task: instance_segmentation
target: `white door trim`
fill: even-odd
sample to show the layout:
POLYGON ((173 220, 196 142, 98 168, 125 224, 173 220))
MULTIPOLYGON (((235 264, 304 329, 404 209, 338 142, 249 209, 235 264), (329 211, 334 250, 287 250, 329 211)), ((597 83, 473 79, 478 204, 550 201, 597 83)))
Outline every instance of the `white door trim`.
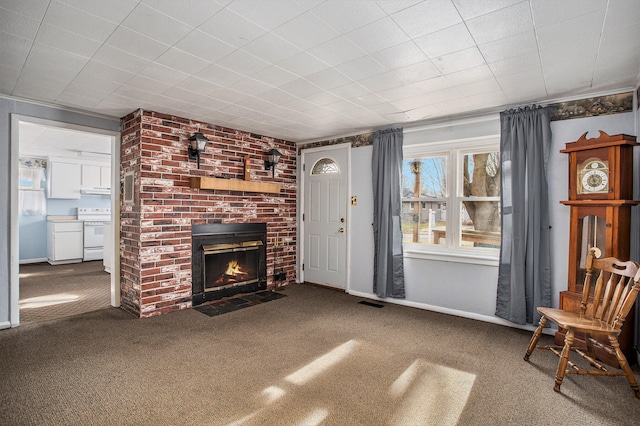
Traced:
POLYGON ((11 113, 11 129, 10 142, 11 146, 10 159, 10 223, 11 227, 10 236, 10 264, 9 309, 11 328, 19 325, 19 229, 18 188, 19 142, 20 137, 19 130, 20 123, 31 123, 66 129, 82 131, 111 136, 111 201, 112 223, 113 257, 114 261, 111 273, 111 306, 120 307, 120 265, 118 259, 120 259, 119 241, 120 213, 120 133, 112 131, 50 120, 11 113))
POLYGON ((345 249, 345 292, 349 292, 350 288, 350 252, 351 228, 349 225, 351 222, 350 196, 351 192, 351 143, 344 143, 342 144, 331 145, 313 148, 301 149, 301 158, 299 167, 300 173, 300 189, 299 210, 301 213, 298 218, 298 232, 297 240, 301 242, 299 245, 299 282, 304 282, 305 278, 301 265, 305 263, 304 254, 305 254, 304 225, 302 218, 302 214, 305 208, 305 183, 306 170, 302 170, 305 163, 307 153, 327 152, 329 156, 330 151, 341 150, 346 150, 347 185, 346 196, 343 201, 346 207, 346 213, 347 227, 345 249))

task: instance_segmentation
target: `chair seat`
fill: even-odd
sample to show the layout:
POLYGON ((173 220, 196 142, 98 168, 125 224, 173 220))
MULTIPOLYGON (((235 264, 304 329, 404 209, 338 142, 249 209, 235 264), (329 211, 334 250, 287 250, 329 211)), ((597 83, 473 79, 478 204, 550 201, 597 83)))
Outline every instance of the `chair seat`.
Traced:
POLYGON ((594 318, 591 316, 578 313, 570 312, 559 309, 540 307, 536 310, 542 315, 543 315, 563 328, 568 329, 572 329, 597 334, 611 334, 616 335, 620 333, 620 329, 616 329, 604 321, 594 318))

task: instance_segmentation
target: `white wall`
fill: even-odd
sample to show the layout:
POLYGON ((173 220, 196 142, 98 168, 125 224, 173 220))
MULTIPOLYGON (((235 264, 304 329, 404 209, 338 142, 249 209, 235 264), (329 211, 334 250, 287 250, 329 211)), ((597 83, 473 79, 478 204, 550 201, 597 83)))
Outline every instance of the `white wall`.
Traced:
MULTIPOLYGON (((497 266, 411 258, 404 256, 406 300, 386 300, 388 301, 503 324, 512 324, 494 316, 497 285, 497 266)), ((552 145, 548 168, 550 206, 552 258, 552 305, 558 307, 559 293, 567 288, 567 270, 569 227, 569 208, 559 203, 568 198, 568 157, 558 151, 565 148, 565 143, 575 141, 586 131, 592 132, 588 137, 597 137, 600 129, 612 135, 621 133, 634 134, 634 113, 626 113, 614 115, 552 122, 552 145)), ((348 291, 352 294, 377 299, 372 290, 373 274, 372 196, 371 167, 372 146, 352 149, 352 195, 358 196, 358 206, 351 206, 351 234, 349 284, 348 291)), ((499 123, 497 113, 493 120, 465 124, 457 130, 451 126, 438 126, 427 131, 405 130, 405 144, 436 142, 449 139, 459 139, 499 133, 499 123)))

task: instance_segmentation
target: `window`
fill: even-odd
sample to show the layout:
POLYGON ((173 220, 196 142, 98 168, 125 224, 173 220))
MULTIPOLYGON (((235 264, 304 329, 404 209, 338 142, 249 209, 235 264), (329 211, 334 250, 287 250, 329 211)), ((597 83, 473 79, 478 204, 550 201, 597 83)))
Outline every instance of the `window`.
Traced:
POLYGON ((435 144, 405 147, 402 175, 402 220, 403 240, 406 251, 436 252, 440 251, 497 256, 500 248, 500 164, 498 140, 491 138, 487 144, 487 140, 459 143, 452 149, 442 144, 435 144))
POLYGON ((321 174, 340 174, 339 169, 337 163, 331 159, 327 158, 322 158, 315 163, 312 169, 312 173, 310 173, 314 175, 321 174))

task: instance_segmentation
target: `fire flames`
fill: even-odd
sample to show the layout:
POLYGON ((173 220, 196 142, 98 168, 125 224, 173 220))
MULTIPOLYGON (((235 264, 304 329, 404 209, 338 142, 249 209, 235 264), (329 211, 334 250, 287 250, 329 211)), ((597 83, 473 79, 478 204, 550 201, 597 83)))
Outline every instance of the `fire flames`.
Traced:
POLYGON ((233 261, 228 262, 227 267, 223 275, 217 280, 216 279, 216 284, 235 282, 239 280, 241 275, 247 275, 248 273, 241 270, 240 266, 236 260, 231 260, 233 261))

